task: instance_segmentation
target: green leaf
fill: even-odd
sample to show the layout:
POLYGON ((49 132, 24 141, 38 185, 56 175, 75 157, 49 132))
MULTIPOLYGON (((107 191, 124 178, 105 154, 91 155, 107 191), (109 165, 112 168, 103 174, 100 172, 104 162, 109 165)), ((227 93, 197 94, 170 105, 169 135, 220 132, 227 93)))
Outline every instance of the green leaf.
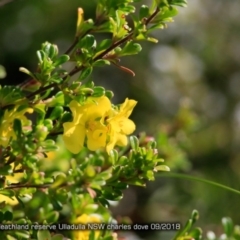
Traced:
POLYGON ((115 191, 108 189, 110 190, 103 190, 102 193, 104 197, 105 198, 109 200, 116 201, 121 200, 123 196, 123 194, 120 190, 116 189, 113 190, 115 191))
POLYGON ((52 236, 51 240, 62 240, 66 239, 63 235, 59 234, 56 234, 52 236))
POLYGON ((150 13, 149 11, 149 7, 146 5, 142 5, 139 11, 139 17, 140 21, 144 18, 145 18, 149 17, 150 13))
POLYGON ((124 5, 126 6, 122 6, 120 10, 126 14, 133 13, 135 12, 135 7, 131 5, 124 5))
POLYGON ((146 180, 136 179, 132 180, 125 181, 128 183, 126 184, 139 186, 145 187, 146 185, 146 180))
POLYGON ((53 65, 56 66, 54 67, 61 65, 69 60, 71 58, 67 55, 63 55, 59 57, 54 61, 53 65))
POLYGON ((8 175, 12 174, 13 170, 12 172, 12 167, 9 165, 5 165, 7 166, 1 166, 0 169, 0 175, 8 175))
POLYGON ((92 35, 87 34, 84 38, 81 39, 78 45, 80 48, 84 48, 88 49, 92 47, 95 47, 96 43, 95 37, 92 35))
POLYGON ((1 189, 0 191, 0 195, 1 193, 3 195, 11 198, 15 196, 15 192, 13 190, 9 189, 1 189))
POLYGON ((202 232, 201 228, 196 228, 192 230, 192 232, 191 230, 189 234, 193 239, 198 240, 202 239, 202 232))
POLYGON ((183 7, 187 7, 187 0, 172 0, 170 4, 171 5, 173 5, 183 7))
POLYGON ((223 219, 222 217, 222 222, 224 229, 224 231, 229 238, 232 236, 234 227, 233 224, 232 219, 228 217, 224 217, 223 219))
POLYGON ((110 65, 110 61, 102 59, 100 59, 96 61, 91 65, 94 67, 101 67, 106 65, 110 65))
POLYGON ((121 156, 119 159, 118 164, 119 162, 119 164, 124 166, 124 165, 128 164, 129 160, 126 156, 121 156))
POLYGON ((156 166, 154 169, 158 171, 170 171, 170 168, 168 166, 164 165, 158 165, 160 166, 156 166))
POLYGON ((96 50, 96 54, 95 57, 100 54, 107 49, 113 44, 111 39, 104 39, 104 40, 100 42, 97 46, 96 50))
POLYGON ((88 204, 84 209, 84 213, 88 214, 95 213, 99 207, 99 205, 97 204, 88 204))
POLYGON ((106 90, 105 92, 105 96, 109 98, 111 100, 113 98, 114 94, 112 91, 106 90))
POLYGON ((43 103, 39 103, 35 105, 34 106, 34 110, 38 113, 40 118, 43 119, 45 115, 46 111, 45 110, 46 105, 43 103))
POLYGON ((80 81, 86 79, 87 78, 91 75, 93 68, 91 67, 87 67, 83 69, 80 74, 79 78, 78 78, 80 81))
POLYGON ((97 86, 93 88, 93 92, 94 91, 92 96, 95 97, 100 97, 104 95, 105 93, 105 89, 102 87, 97 86))
POLYGON ((25 96, 24 95, 20 88, 19 88, 15 86, 7 86, 1 87, 1 84, 0 87, 0 105, 3 106, 7 105, 12 104, 16 101, 21 99, 25 96))
POLYGON ((12 212, 8 211, 7 210, 4 214, 4 220, 7 221, 12 221, 13 217, 13 216, 12 212))
POLYGON ((197 210, 193 210, 191 216, 191 217, 193 221, 194 224, 199 218, 199 212, 197 210))
POLYGON ((49 224, 56 223, 58 220, 59 216, 59 212, 57 211, 53 211, 51 212, 46 215, 46 219, 49 224))
POLYGON ((166 21, 170 20, 170 19, 178 14, 178 10, 176 8, 172 7, 171 8, 167 8, 162 12, 164 13, 160 14, 162 21, 166 21))
POLYGON ((20 119, 14 119, 13 126, 14 131, 18 139, 22 138, 21 137, 22 131, 22 124, 20 119))
POLYGON ((62 106, 56 106, 52 111, 50 115, 49 119, 56 120, 54 119, 59 119, 63 113, 64 110, 62 106))
POLYGON ((37 239, 40 240, 51 240, 51 235, 49 231, 47 230, 39 230, 37 233, 37 239))
POLYGON ((137 151, 139 147, 139 141, 137 137, 135 136, 130 136, 130 144, 132 149, 137 151))
POLYGON ((58 149, 58 147, 54 141, 55 140, 50 139, 45 140, 47 141, 42 142, 42 147, 47 151, 53 151, 58 149))
POLYGON ((118 152, 114 149, 113 148, 110 152, 109 157, 109 159, 112 165, 115 165, 117 163, 118 159, 118 152))
POLYGON ((131 55, 138 54, 142 49, 141 45, 137 43, 132 42, 134 41, 129 41, 129 43, 128 41, 122 50, 118 55, 118 56, 122 56, 131 55))
POLYGON ((14 231, 14 236, 15 234, 18 238, 19 239, 30 239, 30 233, 27 231, 21 230, 23 231, 14 231))
POLYGON ((6 70, 5 69, 1 64, 0 67, 0 79, 1 79, 5 78, 7 74, 6 75, 6 70))
POLYGON ((58 55, 58 49, 57 45, 53 44, 50 44, 50 47, 48 53, 49 58, 53 59, 54 58, 58 55))
POLYGON ((45 55, 44 51, 40 50, 38 52, 37 50, 37 55, 38 59, 41 64, 43 63, 45 59, 45 55))

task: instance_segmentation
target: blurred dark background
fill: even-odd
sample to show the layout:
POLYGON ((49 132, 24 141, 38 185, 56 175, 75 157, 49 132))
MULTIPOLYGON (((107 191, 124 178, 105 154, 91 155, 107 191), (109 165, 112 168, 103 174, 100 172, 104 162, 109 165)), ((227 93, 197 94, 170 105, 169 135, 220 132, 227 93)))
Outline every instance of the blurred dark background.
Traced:
MULTIPOLYGON (((143 42, 143 50, 137 57, 133 56, 123 59, 121 63, 130 68, 136 73, 135 78, 111 66, 94 70, 93 79, 97 85, 101 85, 115 92, 114 102, 121 103, 127 97, 136 99, 138 104, 131 117, 137 124, 137 133, 144 131, 150 136, 155 136, 158 140, 160 153, 166 160, 166 164, 171 166, 172 172, 180 172, 208 179, 239 189, 240 161, 240 43, 240 0, 227 1, 223 0, 190 0, 187 8, 179 8, 179 15, 174 18, 175 22, 168 24, 168 28, 155 32, 153 36, 160 40, 158 44, 143 42), (195 127, 188 128, 193 121, 195 127), (167 142, 163 140, 164 136, 168 138, 167 142), (187 124, 179 126, 178 122, 187 124)), ((83 7, 85 14, 85 19, 94 18, 96 1, 70 0, 16 0, 4 5, 0 0, 0 65, 6 66, 7 76, 1 83, 11 85, 18 84, 27 79, 26 75, 19 72, 19 67, 23 66, 34 71, 37 63, 36 50, 40 49, 41 44, 45 41, 57 44, 62 54, 69 47, 74 38, 78 7, 83 7)), ((134 221, 153 222, 186 221, 193 209, 198 209, 200 213, 198 225, 206 230, 212 229, 218 232, 222 216, 231 216, 235 223, 240 224, 240 218, 239 207, 240 197, 236 194, 206 184, 182 179, 164 178, 160 176, 153 182, 148 183, 146 188, 133 187, 126 191, 124 199, 120 203, 113 211, 116 217, 126 215, 131 217, 134 221)), ((150 239, 156 239, 156 235, 160 234, 163 239, 167 239, 167 231, 143 238, 150 239)))

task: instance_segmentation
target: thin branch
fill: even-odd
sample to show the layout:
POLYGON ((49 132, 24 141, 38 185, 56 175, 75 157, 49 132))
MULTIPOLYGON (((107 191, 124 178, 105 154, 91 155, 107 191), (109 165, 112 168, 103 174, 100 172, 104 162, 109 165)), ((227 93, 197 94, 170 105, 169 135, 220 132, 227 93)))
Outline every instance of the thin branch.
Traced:
MULTIPOLYGON (((94 58, 93 57, 93 62, 94 62, 100 59, 104 58, 105 54, 106 55, 114 49, 130 39, 133 35, 134 31, 132 30, 127 36, 120 40, 116 42, 111 46, 100 54, 94 58)), ((37 94, 41 93, 49 89, 49 88, 58 86, 58 84, 54 83, 39 89, 36 91, 30 94, 25 98, 30 99, 33 97, 37 94)), ((64 81, 67 77, 72 76, 79 72, 79 71, 83 70, 84 66, 79 66, 81 67, 76 67, 67 75, 69 76, 64 77, 63 80, 64 81)), ((146 25, 150 23, 153 18, 159 13, 160 9, 158 8, 156 8, 156 9, 152 15, 146 20, 146 25)), ((77 39, 75 39, 74 43, 76 44, 77 39)), ((73 43, 72 48, 74 47, 74 44, 73 43)), ((67 51, 69 51, 68 49, 67 51)))
POLYGON ((48 188, 52 185, 50 184, 41 184, 43 185, 35 184, 27 184, 29 185, 25 184, 11 184, 10 186, 3 188, 6 189, 11 189, 26 188, 37 188, 39 189, 44 188, 48 188))

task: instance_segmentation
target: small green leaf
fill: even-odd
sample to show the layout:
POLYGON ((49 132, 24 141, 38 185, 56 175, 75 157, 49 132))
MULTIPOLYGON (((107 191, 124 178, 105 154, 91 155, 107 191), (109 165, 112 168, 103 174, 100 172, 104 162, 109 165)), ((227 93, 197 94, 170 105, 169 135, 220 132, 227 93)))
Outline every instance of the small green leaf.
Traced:
POLYGON ((137 43, 132 42, 134 41, 131 41, 127 42, 127 43, 122 50, 118 55, 118 56, 122 56, 131 55, 138 54, 142 49, 141 45, 137 43))
POLYGON ((7 221, 12 221, 13 217, 13 216, 12 212, 8 211, 7 210, 4 214, 4 220, 7 221))
POLYGON ((224 231, 229 238, 232 236, 233 231, 234 227, 233 224, 232 219, 228 217, 224 217, 223 219, 222 217, 222 222, 224 229, 224 231))
POLYGON ((87 67, 83 69, 80 74, 79 78, 78 78, 80 81, 86 79, 87 78, 91 75, 93 68, 91 67, 87 67))
POLYGON ((45 59, 45 55, 44 51, 40 50, 38 52, 37 50, 37 55, 38 59, 41 64, 43 63, 45 59))
POLYGON ((62 240, 66 239, 63 235, 59 234, 56 234, 52 236, 51 240, 62 240))
POLYGON ((112 91, 106 90, 105 92, 105 96, 109 98, 111 100, 113 98, 114 94, 112 91))
POLYGON ((107 49, 113 44, 111 39, 104 39, 104 40, 100 42, 97 46, 96 51, 96 55, 95 57, 100 54, 107 49))
POLYGON ((59 212, 57 211, 54 211, 50 212, 50 213, 46 215, 46 219, 49 224, 51 224, 56 223, 59 217, 59 212))
POLYGON ((12 172, 12 167, 9 165, 4 165, 6 166, 1 166, 0 169, 0 175, 8 175, 12 174, 13 170, 12 172))
POLYGON ((84 213, 89 214, 96 212, 99 207, 98 204, 88 204, 84 209, 84 213))
POLYGON ((118 152, 114 149, 113 148, 110 152, 109 157, 109 159, 112 165, 115 165, 117 163, 118 159, 118 152))
POLYGON ((37 233, 37 239, 40 240, 51 240, 51 235, 49 231, 47 230, 39 230, 37 233))
POLYGON ((5 69, 1 64, 0 67, 0 79, 1 79, 5 78, 7 74, 6 75, 6 70, 5 69))
POLYGON ((197 210, 193 210, 191 216, 191 217, 193 221, 194 224, 199 218, 199 212, 197 210))
POLYGON ((43 124, 46 128, 47 126, 48 131, 51 131, 53 128, 53 123, 51 119, 45 119, 43 122, 43 124))
POLYGON ((97 86, 93 88, 93 92, 94 91, 92 96, 95 97, 100 97, 104 95, 105 93, 105 89, 102 87, 97 86))
POLYGON ((202 238, 202 232, 201 228, 197 228, 193 229, 192 232, 191 230, 189 234, 193 239, 197 240, 201 240, 202 238))
POLYGON ((170 171, 170 168, 168 166, 164 165, 160 165, 154 168, 154 169, 158 171, 170 171))
POLYGON ((21 230, 23 231, 14 231, 14 236, 15 234, 18 238, 19 239, 30 239, 30 235, 28 231, 27 231, 21 230))
POLYGON ((130 136, 130 144, 132 149, 137 151, 139 147, 139 141, 137 137, 135 136, 130 136))
POLYGON ((52 59, 58 55, 58 49, 57 45, 53 44, 50 44, 50 47, 48 53, 49 58, 51 58, 52 59))
POLYGON ((146 5, 142 5, 139 11, 139 18, 141 21, 144 17, 145 18, 149 17, 150 13, 149 11, 149 7, 146 5))
POLYGON ((3 195, 11 198, 15 196, 15 192, 13 190, 9 189, 2 189, 1 191, 0 189, 0 194, 2 194, 3 195))
POLYGON ((21 138, 22 130, 22 124, 20 119, 14 119, 13 126, 14 131, 18 139, 21 138))
POLYGON ((54 151, 58 149, 58 147, 54 141, 55 140, 49 139, 45 140, 47 141, 42 142, 42 146, 45 150, 46 151, 54 151))
POLYGON ((24 73, 30 76, 35 79, 35 78, 34 74, 27 69, 23 67, 21 67, 20 66, 19 71, 24 73))
POLYGON ((53 65, 56 66, 54 67, 61 65, 69 60, 71 58, 67 55, 63 55, 59 57, 54 61, 53 65))
POLYGON ((110 65, 110 61, 102 59, 98 59, 100 60, 95 61, 92 66, 95 67, 101 67, 106 65, 110 65))
POLYGON ((86 36, 81 39, 78 45, 80 48, 84 48, 88 49, 92 47, 95 47, 96 43, 95 37, 92 35, 87 34, 86 36))
POLYGON ((175 0, 170 3, 172 5, 183 7, 187 7, 187 0, 175 0))
POLYGON ((64 110, 62 106, 56 106, 52 111, 50 115, 49 119, 56 120, 54 119, 59 119, 63 113, 64 110))

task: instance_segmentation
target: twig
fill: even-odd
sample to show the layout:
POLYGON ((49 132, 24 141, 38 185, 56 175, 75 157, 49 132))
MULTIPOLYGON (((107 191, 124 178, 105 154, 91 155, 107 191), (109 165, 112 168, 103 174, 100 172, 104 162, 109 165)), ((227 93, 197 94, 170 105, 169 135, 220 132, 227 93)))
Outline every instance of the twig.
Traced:
MULTIPOLYGON (((105 54, 106 55, 114 49, 130 39, 131 39, 132 36, 134 32, 133 29, 127 36, 120 40, 116 42, 111 46, 100 54, 94 58, 93 57, 93 62, 97 61, 98 60, 104 58, 105 54)), ((49 89, 50 88, 55 87, 59 84, 54 83, 39 89, 36 91, 30 94, 25 98, 30 99, 33 97, 37 94, 41 93, 49 89)), ((82 66, 80 67, 76 67, 67 75, 69 76, 64 77, 63 80, 64 81, 67 77, 72 76, 80 71, 85 67, 82 66)), ((156 8, 156 9, 152 15, 146 20, 146 25, 150 23, 153 18, 159 13, 160 9, 158 8, 156 8)), ((74 47, 77 42, 77 37, 72 45, 67 51, 71 51, 72 47, 73 49, 74 47)))

